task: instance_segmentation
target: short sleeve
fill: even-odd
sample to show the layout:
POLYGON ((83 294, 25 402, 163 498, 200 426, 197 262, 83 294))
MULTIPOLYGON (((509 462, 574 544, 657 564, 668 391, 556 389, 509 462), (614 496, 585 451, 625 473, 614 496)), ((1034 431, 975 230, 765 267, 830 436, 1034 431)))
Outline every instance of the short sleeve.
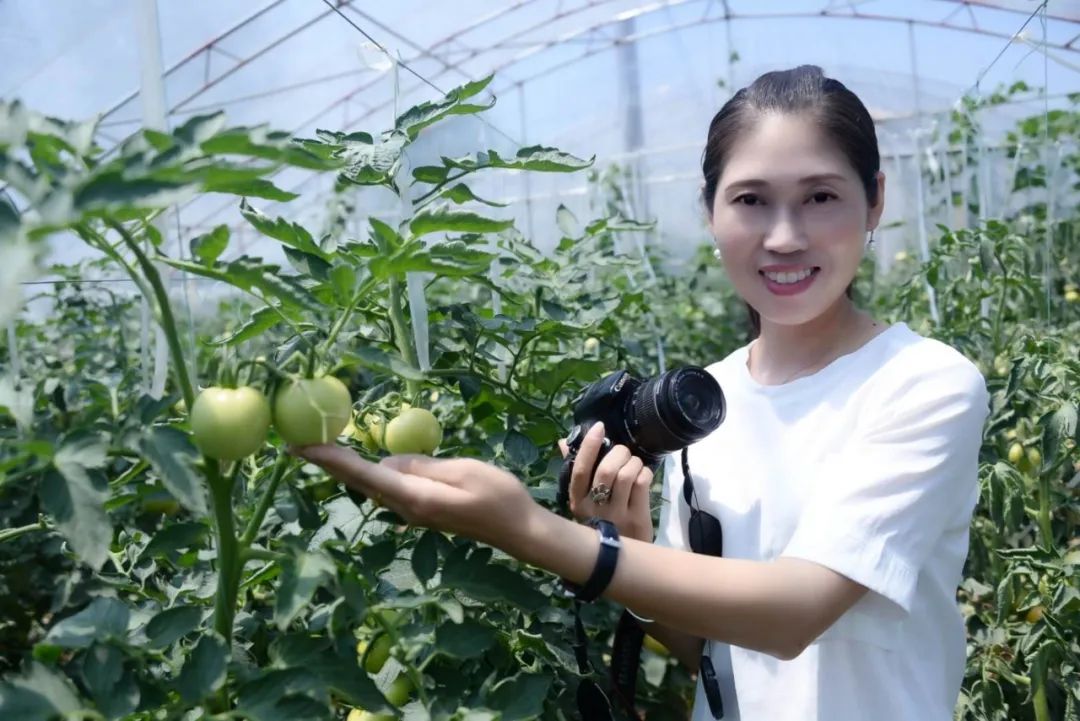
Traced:
POLYGON ((854 437, 822 466, 813 483, 814 495, 804 506, 792 537, 781 555, 817 562, 875 591, 909 613, 922 566, 948 529, 968 524, 978 495, 978 456, 988 408, 988 395, 983 377, 966 359, 958 358, 940 367, 913 374, 873 399, 874 406, 866 414, 854 437))
POLYGON ((661 508, 658 529, 654 541, 655 545, 688 550, 689 546, 687 535, 689 509, 681 502, 683 477, 678 454, 671 454, 664 459, 661 508))

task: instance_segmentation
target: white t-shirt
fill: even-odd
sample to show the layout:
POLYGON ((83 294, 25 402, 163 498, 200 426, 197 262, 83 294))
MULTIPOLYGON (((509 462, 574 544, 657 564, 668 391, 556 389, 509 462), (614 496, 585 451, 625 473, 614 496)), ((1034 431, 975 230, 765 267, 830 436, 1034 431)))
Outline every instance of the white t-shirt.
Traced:
MULTIPOLYGON (((978 497, 978 454, 989 403, 984 379, 972 363, 947 345, 917 334, 900 322, 814 374, 777 386, 762 386, 748 373, 748 345, 708 368, 721 385, 727 402, 726 421, 713 433, 688 449, 699 506, 721 520, 725 557, 766 561, 782 556, 810 559, 871 589, 797 658, 787 661, 744 648, 711 642, 712 659, 721 685, 727 721, 951 721, 965 666, 965 628, 955 598, 968 548, 970 519, 978 497)), ((683 476, 678 453, 667 458, 658 544, 689 549, 686 532, 689 508, 682 497, 683 476)), ((692 721, 708 721, 712 717, 699 682, 692 721)))

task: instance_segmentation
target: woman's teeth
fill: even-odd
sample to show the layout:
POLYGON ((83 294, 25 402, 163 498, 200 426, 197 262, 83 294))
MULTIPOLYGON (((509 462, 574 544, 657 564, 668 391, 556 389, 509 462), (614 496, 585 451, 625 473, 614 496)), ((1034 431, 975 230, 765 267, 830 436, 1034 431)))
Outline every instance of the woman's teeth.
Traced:
POLYGON ((788 284, 795 283, 804 279, 813 273, 814 269, 810 268, 795 272, 773 272, 765 271, 764 275, 774 282, 782 284, 788 284))

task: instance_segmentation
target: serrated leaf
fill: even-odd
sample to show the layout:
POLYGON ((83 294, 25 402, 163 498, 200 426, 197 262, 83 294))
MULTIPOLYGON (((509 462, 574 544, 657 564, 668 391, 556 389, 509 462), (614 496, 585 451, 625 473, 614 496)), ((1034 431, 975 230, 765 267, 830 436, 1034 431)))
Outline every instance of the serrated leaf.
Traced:
POLYGON ((328 260, 330 256, 323 251, 314 240, 310 233, 302 226, 296 223, 292 223, 280 217, 272 220, 250 205, 246 200, 241 200, 240 209, 241 215, 257 230, 268 237, 273 238, 292 248, 318 257, 324 260, 328 260))
POLYGON ((296 556, 283 562, 282 580, 278 590, 274 614, 276 623, 279 629, 284 630, 308 603, 318 587, 332 577, 335 568, 332 562, 321 554, 301 552, 296 556))
POLYGON ((233 346, 259 336, 266 331, 283 322, 288 315, 282 307, 274 305, 268 305, 255 310, 247 321, 232 333, 225 334, 211 341, 209 345, 218 346, 233 346))
POLYGON ((100 568, 108 557, 108 549, 112 539, 112 525, 104 508, 108 487, 102 475, 91 471, 105 465, 107 446, 102 437, 94 435, 79 435, 66 440, 53 459, 54 468, 46 472, 39 489, 39 497, 45 510, 56 519, 57 526, 67 539, 76 553, 95 570, 100 568))
POLYGON ((405 380, 413 380, 420 381, 425 379, 424 373, 420 370, 410 366, 397 356, 388 354, 376 348, 368 346, 361 346, 354 351, 346 353, 343 357, 346 362, 354 362, 384 375, 395 375, 405 380))
POLYGON ((461 102, 475 96, 490 84, 493 76, 489 76, 480 80, 467 83, 453 89, 438 101, 421 103, 407 110, 396 119, 395 127, 408 134, 409 139, 415 139, 420 131, 448 115, 455 114, 472 114, 484 111, 494 105, 494 97, 487 105, 469 104, 461 102))
POLYGON ((187 435, 172 426, 151 426, 139 440, 138 447, 140 452, 151 464, 168 490, 185 508, 198 515, 206 515, 208 507, 202 478, 195 467, 199 455, 187 435))
POLYGON ((51 721, 58 716, 67 716, 80 710, 82 706, 70 682, 62 675, 37 662, 32 662, 23 674, 17 677, 9 677, 0 682, 0 718, 24 721, 51 721))
POLYGON ((104 641, 114 638, 126 640, 130 611, 127 605, 116 599, 98 596, 86 608, 54 625, 45 638, 45 642, 66 648, 86 648, 96 641, 104 641))
POLYGON ((191 247, 192 255, 197 258, 203 263, 208 265, 213 264, 227 247, 229 240, 229 230, 227 225, 219 225, 209 233, 198 236, 191 241, 191 247))
POLYGON ((410 230, 417 237, 436 232, 453 232, 476 233, 499 232, 514 226, 514 220, 500 220, 486 217, 472 212, 453 209, 448 207, 438 207, 436 208, 425 208, 415 215, 410 222, 410 230))
POLYGON ((142 177, 127 178, 120 170, 110 170, 92 176, 75 190, 73 200, 75 209, 82 213, 101 212, 122 212, 134 209, 150 209, 163 208, 182 203, 193 197, 199 189, 195 183, 181 180, 164 180, 142 177))
POLYGON ((438 559, 438 546, 437 531, 427 530, 422 533, 415 546, 410 560, 415 575, 424 584, 436 574, 438 559))
POLYGON ((148 640, 148 645, 152 648, 165 648, 196 629, 202 620, 202 609, 195 606, 176 606, 159 613, 150 620, 145 629, 145 634, 148 640))
POLYGON ((297 272, 304 276, 310 277, 320 281, 325 281, 328 277, 331 266, 328 262, 317 256, 290 248, 284 248, 284 254, 292 266, 297 272))
POLYGON ((227 647, 223 639, 215 633, 207 633, 201 637, 187 658, 177 680, 177 688, 182 698, 191 703, 198 702, 220 688, 225 682, 227 663, 227 647))
POLYGON ((265 299, 274 298, 290 306, 315 312, 320 312, 322 307, 299 281, 297 277, 282 274, 279 266, 265 263, 260 260, 244 256, 228 263, 207 266, 161 256, 160 261, 178 269, 225 283, 260 296, 265 299))
POLYGON ((488 706, 501 712, 500 721, 524 721, 538 717, 543 711, 543 705, 552 681, 550 677, 534 674, 526 674, 522 673, 495 686, 488 696, 488 706))
POLYGON ((444 565, 441 577, 441 585, 463 591, 477 600, 486 602, 505 601, 513 604, 526 611, 535 611, 544 605, 545 597, 534 586, 518 573, 506 566, 486 563, 481 553, 477 552, 466 558, 456 555, 451 555, 444 565))
POLYGON ((415 181, 435 184, 444 182, 448 176, 449 169, 444 166, 423 166, 413 169, 412 173, 415 181))
POLYGON ((1078 435, 1078 414, 1076 405, 1070 402, 1064 402, 1054 413, 1050 418, 1047 429, 1043 439, 1044 447, 1044 456, 1047 463, 1054 463, 1057 459, 1064 440, 1069 439, 1080 441, 1080 435, 1078 435))
POLYGON ((493 207, 507 207, 509 203, 500 203, 482 198, 474 194, 472 190, 463 183, 459 183, 451 187, 444 189, 440 194, 456 204, 463 204, 469 202, 478 202, 493 207))
POLYGON ((140 554, 140 558, 151 558, 158 555, 169 555, 183 549, 199 546, 209 533, 209 527, 203 521, 191 521, 171 524, 158 531, 140 554))
POLYGON ((482 654, 492 645, 495 639, 495 631, 489 626, 470 619, 460 624, 444 623, 435 630, 436 646, 439 651, 449 656, 461 659, 473 658, 482 654))

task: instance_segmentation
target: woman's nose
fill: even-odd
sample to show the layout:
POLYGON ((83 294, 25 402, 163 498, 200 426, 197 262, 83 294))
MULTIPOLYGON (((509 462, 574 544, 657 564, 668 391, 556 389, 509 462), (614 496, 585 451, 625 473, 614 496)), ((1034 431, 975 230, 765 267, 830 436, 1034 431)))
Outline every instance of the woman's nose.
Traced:
POLYGON ((764 240, 764 249, 781 254, 796 252, 806 249, 807 245, 807 237, 797 217, 786 213, 778 216, 773 224, 767 229, 764 240))

